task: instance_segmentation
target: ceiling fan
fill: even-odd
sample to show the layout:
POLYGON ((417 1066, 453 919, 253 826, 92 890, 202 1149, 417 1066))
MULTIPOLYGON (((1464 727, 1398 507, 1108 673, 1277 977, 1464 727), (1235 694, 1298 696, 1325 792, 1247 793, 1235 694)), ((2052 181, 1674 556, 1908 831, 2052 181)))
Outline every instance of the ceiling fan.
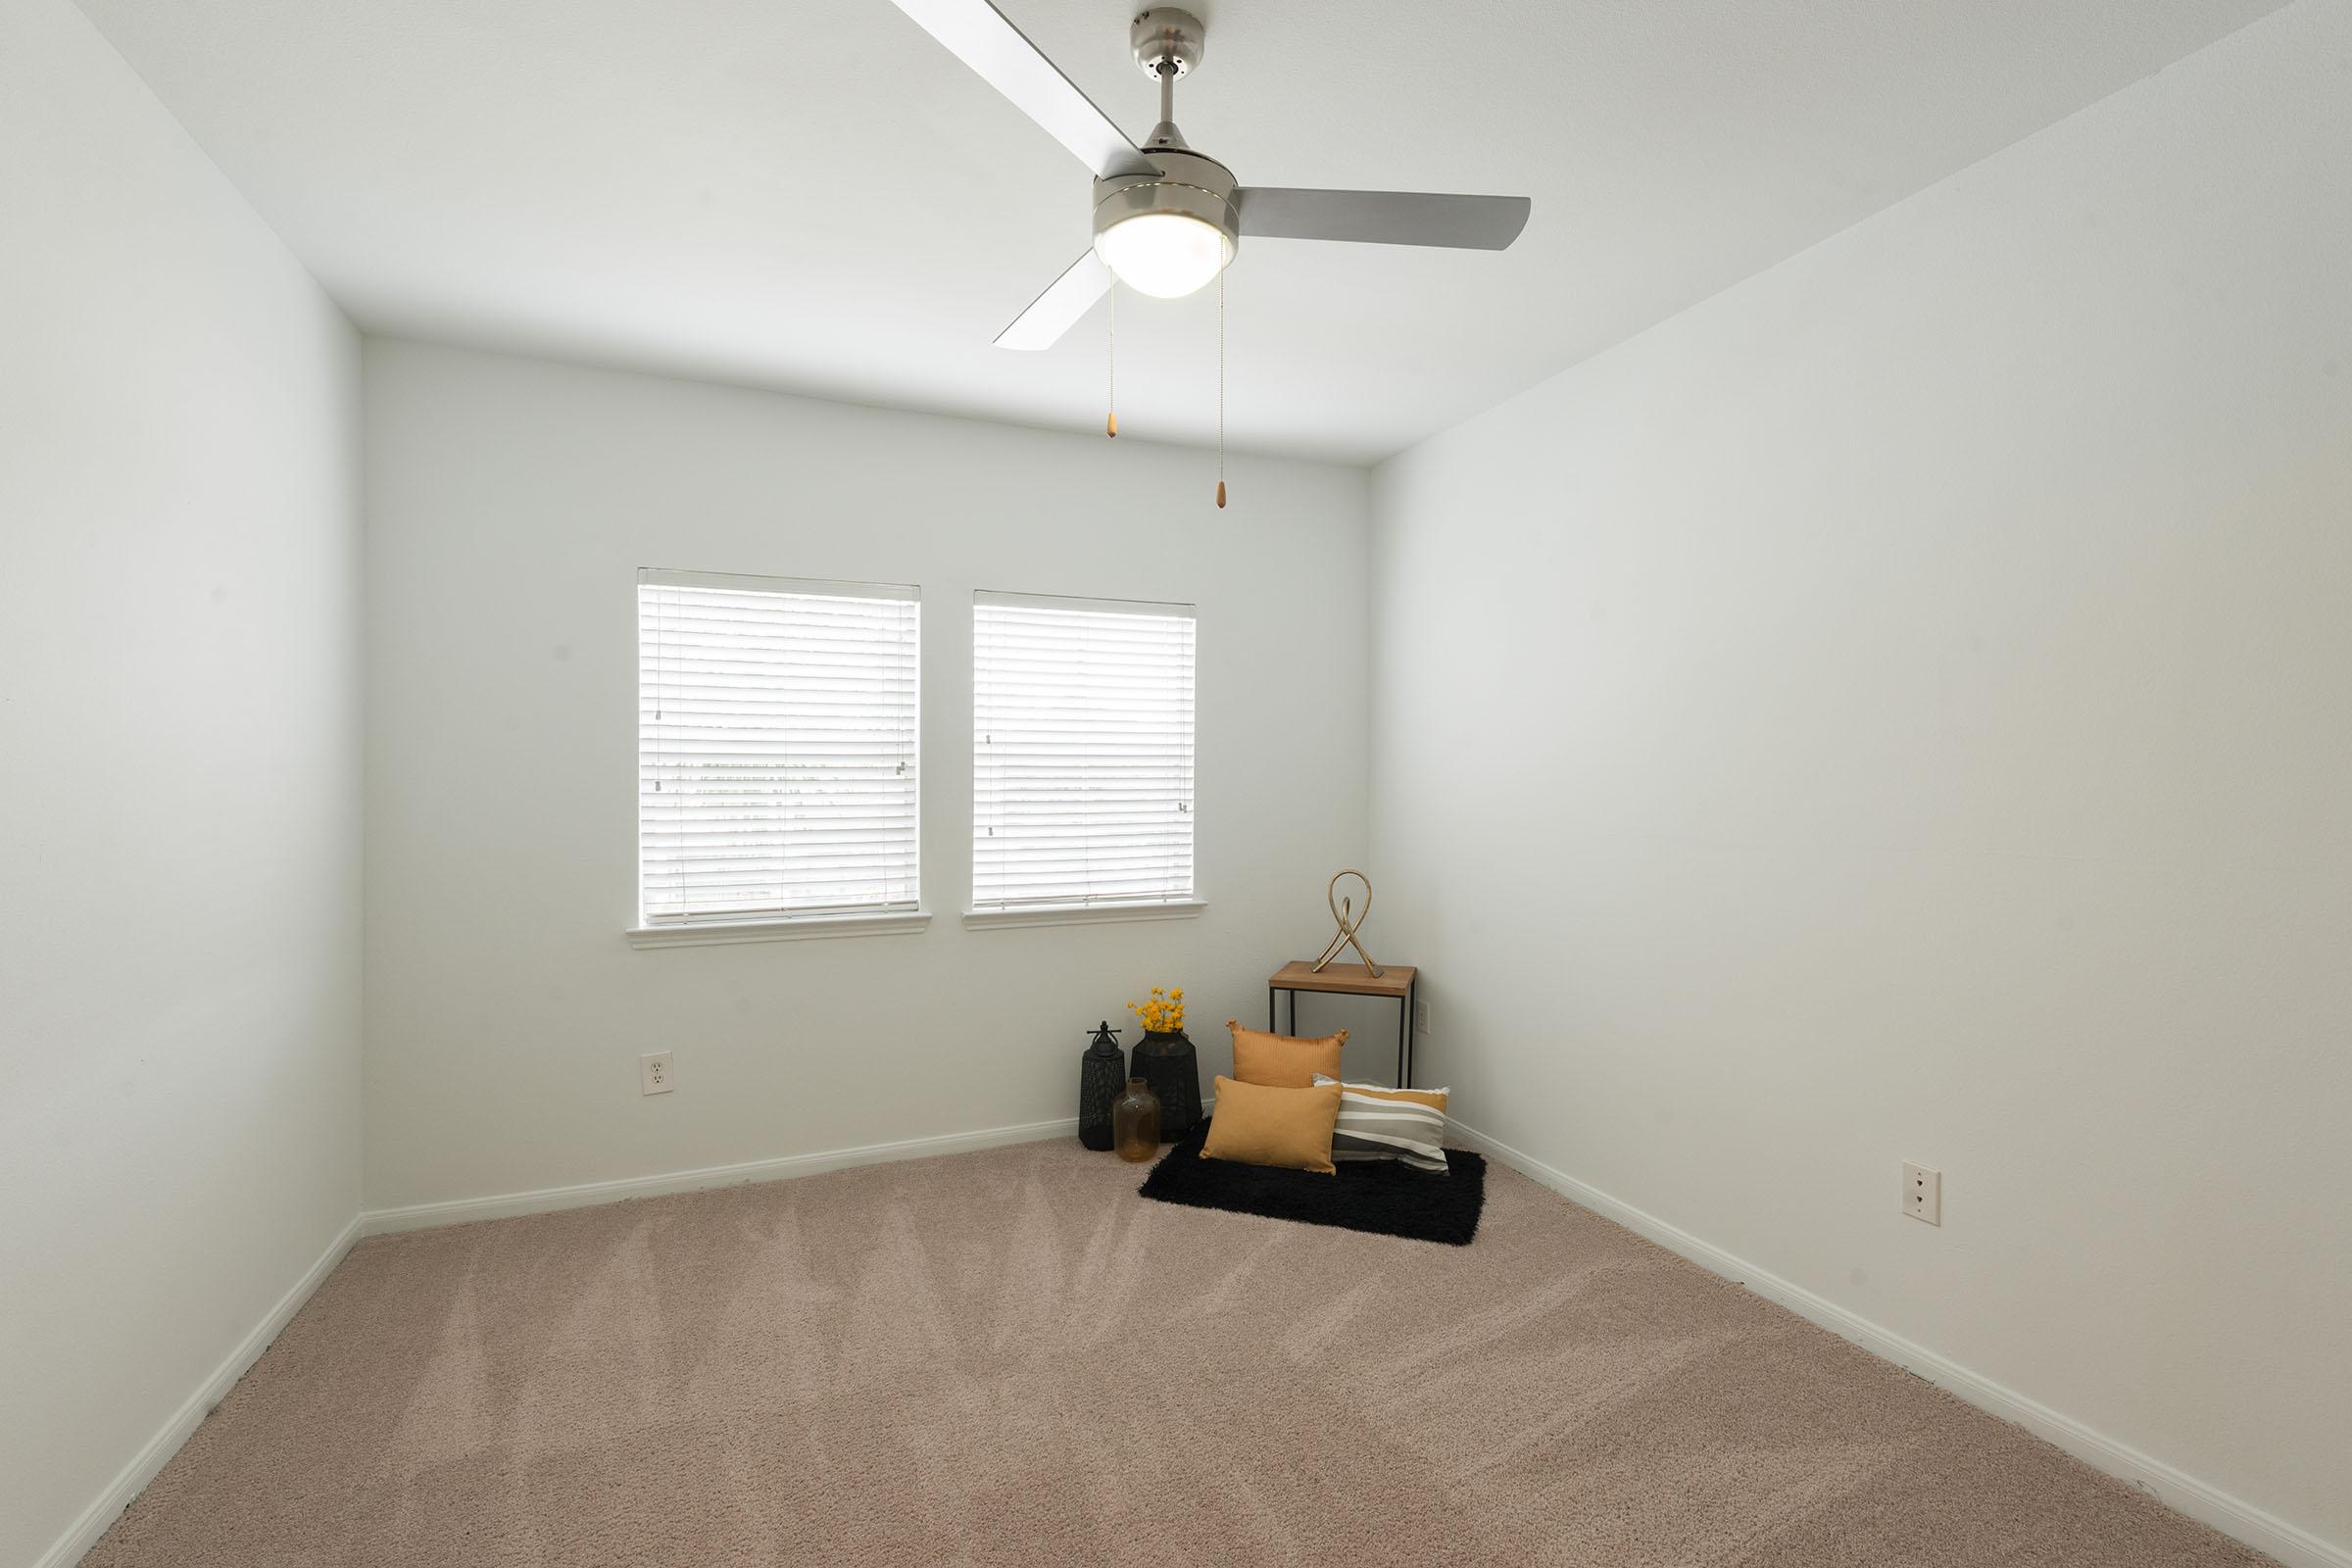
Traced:
POLYGON ((1491 250, 1507 249, 1527 222, 1532 203, 1522 197, 1241 186, 1227 166, 1191 148, 1173 122, 1173 83, 1199 66, 1206 30, 1198 17, 1181 9, 1152 6, 1130 24, 1130 48, 1136 63, 1159 83, 1159 121, 1140 149, 988 0, 893 0, 902 10, 1093 170, 1093 245, 994 339, 1000 348, 1048 349, 1109 289, 1113 276, 1146 294, 1175 299, 1211 281, 1233 260, 1242 237, 1336 240, 1491 250))

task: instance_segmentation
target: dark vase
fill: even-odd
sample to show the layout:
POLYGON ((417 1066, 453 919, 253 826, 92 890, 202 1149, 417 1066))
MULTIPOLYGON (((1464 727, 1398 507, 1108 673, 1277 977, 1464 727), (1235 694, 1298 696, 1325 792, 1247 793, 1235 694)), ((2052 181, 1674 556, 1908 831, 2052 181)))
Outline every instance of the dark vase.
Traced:
POLYGON ((1159 1103, 1159 1134, 1161 1141, 1174 1141, 1193 1129, 1201 1119, 1201 1103, 1196 1049, 1182 1030, 1166 1032, 1148 1032, 1133 1050, 1129 1075, 1146 1080, 1159 1103))
POLYGON ((1115 1033, 1104 1019, 1082 1055, 1077 1135, 1085 1149, 1107 1152, 1113 1147, 1112 1108, 1128 1077, 1124 1056, 1115 1039, 1115 1033))

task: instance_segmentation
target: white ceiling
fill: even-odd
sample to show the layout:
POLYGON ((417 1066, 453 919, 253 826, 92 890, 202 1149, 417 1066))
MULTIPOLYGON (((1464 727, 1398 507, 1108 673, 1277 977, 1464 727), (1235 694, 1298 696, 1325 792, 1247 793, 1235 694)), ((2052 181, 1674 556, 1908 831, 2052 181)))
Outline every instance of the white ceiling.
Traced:
MULTIPOLYGON (((1101 307, 1050 353, 1001 352, 989 340, 1086 245, 1089 173, 885 0, 81 0, 81 5, 363 328, 1018 422, 1102 428, 1105 316, 1101 307)), ((1767 266, 2271 11, 2281 0, 1194 0, 1209 26, 1203 69, 1179 88, 1178 117, 1191 140, 1250 182, 1528 194, 1534 217, 1514 250, 1493 254, 1247 239, 1227 280, 1227 432, 1235 447, 1368 461, 1393 453, 1767 266)), ((1199 443, 1214 438, 1214 289, 1181 302, 1120 297, 1118 399, 1124 435, 1199 443)), ((1134 136, 1154 119, 1153 88, 1125 56, 1128 0, 999 0, 1004 10, 1134 136)))

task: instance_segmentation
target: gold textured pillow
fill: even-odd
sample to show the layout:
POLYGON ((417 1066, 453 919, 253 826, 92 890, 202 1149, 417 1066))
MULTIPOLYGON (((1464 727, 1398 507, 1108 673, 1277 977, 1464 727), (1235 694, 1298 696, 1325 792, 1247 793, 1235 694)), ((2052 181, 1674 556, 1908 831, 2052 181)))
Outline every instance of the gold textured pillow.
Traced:
POLYGON ((1215 1079, 1216 1101, 1201 1157, 1330 1174, 1337 1172, 1330 1153, 1343 1092, 1337 1084, 1320 1087, 1277 1088, 1246 1083, 1220 1076, 1215 1079))
POLYGON ((1316 1075, 1339 1078, 1342 1049, 1348 1033, 1345 1030, 1318 1039, 1301 1039, 1244 1028, 1235 1020, 1230 1020, 1236 1077, 1246 1084, 1283 1088, 1310 1088, 1316 1075))

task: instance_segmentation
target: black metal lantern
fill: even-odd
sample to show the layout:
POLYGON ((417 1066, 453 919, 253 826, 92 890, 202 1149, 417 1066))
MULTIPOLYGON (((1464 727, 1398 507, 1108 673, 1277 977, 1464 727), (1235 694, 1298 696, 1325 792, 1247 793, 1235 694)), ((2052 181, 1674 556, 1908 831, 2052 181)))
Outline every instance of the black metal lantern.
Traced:
POLYGON ((1086 1149, 1108 1152, 1112 1147, 1112 1107, 1128 1077, 1125 1057, 1106 1019, 1100 1024, 1082 1057, 1078 1121, 1079 1139, 1086 1149))

